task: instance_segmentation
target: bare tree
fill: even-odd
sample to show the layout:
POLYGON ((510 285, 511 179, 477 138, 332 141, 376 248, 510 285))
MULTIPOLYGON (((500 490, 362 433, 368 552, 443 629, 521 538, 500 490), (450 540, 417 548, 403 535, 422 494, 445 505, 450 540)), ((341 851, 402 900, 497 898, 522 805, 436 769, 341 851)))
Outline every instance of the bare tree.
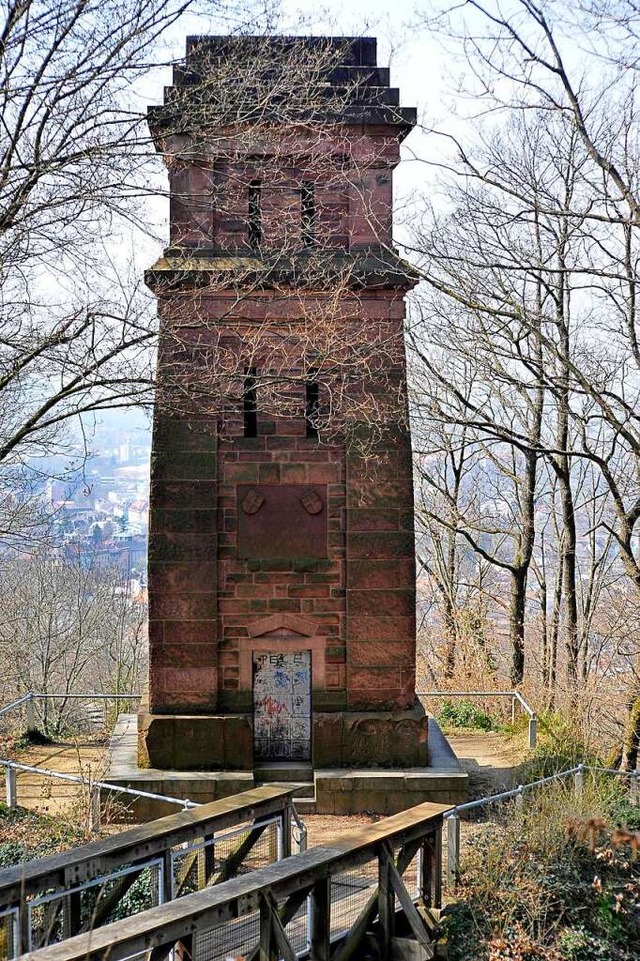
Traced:
MULTIPOLYGON (((117 569, 101 566, 97 558, 89 564, 86 557, 73 560, 45 555, 29 558, 12 557, 3 561, 0 599, 0 651, 5 699, 28 690, 60 695, 96 690, 117 693, 139 692, 146 665, 146 647, 143 628, 146 613, 144 605, 130 596, 126 578, 117 569)), ((55 702, 43 701, 43 726, 48 733, 57 733, 69 705, 62 699, 55 702)))
MULTIPOLYGON (((437 19, 467 64, 468 88, 475 95, 474 145, 465 148, 461 135, 454 144, 453 159, 439 168, 467 181, 456 207, 473 205, 483 227, 482 244, 473 241, 466 252, 455 229, 456 213, 447 220, 448 239, 458 238, 448 261, 444 255, 443 234, 426 244, 425 276, 434 293, 459 310, 476 326, 479 314, 492 330, 493 352, 518 383, 539 381, 544 387, 543 430, 535 448, 551 467, 560 499, 559 582, 569 681, 575 684, 586 663, 580 620, 587 624, 594 612, 579 606, 578 597, 583 587, 575 559, 583 548, 577 531, 576 463, 586 461, 600 479, 590 483, 593 499, 606 495, 610 509, 598 512, 594 527, 610 540, 632 584, 640 584, 635 532, 640 513, 638 506, 639 476, 637 305, 638 145, 635 107, 637 11, 632 3, 584 4, 579 11, 560 0, 543 4, 520 0, 507 8, 495 3, 473 2, 444 10, 437 19), (520 140, 516 150, 509 138, 515 129, 520 140), (577 37, 581 56, 575 56, 577 37)), ((489 436, 527 447, 531 438, 516 425, 489 416, 482 404, 468 405, 464 416, 489 436)), ((467 218, 468 236, 475 240, 480 231, 467 218)), ((631 724, 636 744, 639 732, 636 718, 631 724)))

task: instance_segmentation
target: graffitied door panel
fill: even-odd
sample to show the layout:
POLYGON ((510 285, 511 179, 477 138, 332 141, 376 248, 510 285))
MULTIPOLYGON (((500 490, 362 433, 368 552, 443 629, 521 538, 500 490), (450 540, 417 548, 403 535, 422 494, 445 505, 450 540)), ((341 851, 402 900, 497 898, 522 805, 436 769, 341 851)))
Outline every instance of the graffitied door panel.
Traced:
POLYGON ((304 651, 283 653, 255 651, 253 656, 254 744, 254 756, 256 760, 283 760, 300 761, 309 760, 311 756, 311 651, 304 651))

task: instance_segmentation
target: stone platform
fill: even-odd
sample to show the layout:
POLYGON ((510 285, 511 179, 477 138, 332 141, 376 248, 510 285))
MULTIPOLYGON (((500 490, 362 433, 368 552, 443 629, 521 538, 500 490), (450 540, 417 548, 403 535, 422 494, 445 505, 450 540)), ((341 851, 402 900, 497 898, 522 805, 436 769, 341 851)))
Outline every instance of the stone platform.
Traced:
MULTIPOLYGON (((138 763, 138 739, 137 714, 124 714, 119 717, 111 739, 106 781, 147 792, 186 799, 202 803, 235 794, 267 781, 285 781, 297 783, 296 806, 301 813, 334 814, 372 813, 391 814, 425 801, 456 804, 467 800, 468 778, 433 718, 429 718, 429 762, 428 766, 394 769, 331 768, 300 771, 298 782, 296 769, 285 771, 279 766, 262 766, 255 771, 172 771, 140 767, 138 763)), ((175 805, 142 798, 127 807, 130 820, 142 821, 175 812, 175 805)))

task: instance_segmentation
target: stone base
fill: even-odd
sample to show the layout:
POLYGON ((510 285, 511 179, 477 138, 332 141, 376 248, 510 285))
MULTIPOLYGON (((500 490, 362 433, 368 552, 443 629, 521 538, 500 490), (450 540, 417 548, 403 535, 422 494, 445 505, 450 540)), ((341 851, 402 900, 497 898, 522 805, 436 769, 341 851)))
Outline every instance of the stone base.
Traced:
POLYGON ((425 766, 428 762, 428 718, 421 703, 417 702, 410 710, 391 712, 361 712, 315 713, 313 720, 313 765, 315 769, 324 768, 358 767, 369 768, 401 768, 425 766))
MULTIPOLYGON (((402 769, 364 767, 320 769, 308 773, 309 781, 300 784, 296 796, 296 805, 301 814, 348 814, 365 812, 392 814, 424 801, 457 804, 467 800, 468 778, 433 718, 428 718, 430 754, 429 766, 413 766, 402 769)), ((247 790, 263 780, 290 780, 289 773, 283 770, 283 765, 262 765, 254 771, 233 771, 211 770, 204 772, 192 772, 182 769, 140 768, 137 757, 138 732, 135 715, 120 715, 111 740, 109 767, 105 777, 108 782, 144 791, 203 803, 247 790)), ((177 811, 176 806, 162 801, 140 798, 127 806, 126 820, 143 821, 177 811)))
MULTIPOLYGON (((424 766, 428 760, 428 719, 421 704, 417 702, 410 710, 391 712, 317 712, 313 714, 312 737, 313 768, 365 767, 370 768, 402 768, 424 766)), ((160 715, 141 711, 138 716, 139 747, 138 762, 141 767, 191 771, 232 770, 251 771, 254 767, 252 718, 251 714, 207 715, 160 715)))
POLYGON ((187 771, 204 771, 227 770, 252 772, 253 767, 253 732, 251 715, 246 714, 220 715, 159 715, 141 711, 138 715, 138 763, 140 767, 187 771))

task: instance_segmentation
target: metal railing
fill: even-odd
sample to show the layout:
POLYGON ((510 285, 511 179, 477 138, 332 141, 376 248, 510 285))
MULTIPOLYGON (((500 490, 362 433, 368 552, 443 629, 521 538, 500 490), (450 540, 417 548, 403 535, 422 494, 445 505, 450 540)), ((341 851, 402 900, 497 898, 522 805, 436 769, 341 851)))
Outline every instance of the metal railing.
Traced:
POLYGON ((518 691, 432 691, 415 692, 418 698, 455 698, 459 697, 468 698, 509 698, 511 702, 511 719, 514 724, 516 717, 516 704, 520 705, 521 709, 529 716, 528 729, 528 746, 531 750, 537 746, 537 714, 518 691))
POLYGON ((200 806, 191 800, 178 798, 126 787, 108 782, 84 777, 80 775, 74 775, 0 758, 0 766, 5 769, 6 803, 10 809, 19 807, 17 772, 29 773, 56 780, 77 784, 86 789, 90 802, 90 830, 95 833, 101 831, 101 792, 106 791, 121 795, 159 801, 178 806, 185 810, 200 806))
POLYGON ((627 779, 636 796, 640 787, 640 770, 630 772, 593 765, 578 764, 574 767, 525 784, 520 784, 515 788, 458 805, 443 815, 447 826, 447 847, 445 876, 448 885, 455 887, 460 868, 461 815, 497 803, 514 799, 517 804, 523 804, 527 793, 555 782, 561 782, 573 777, 575 795, 581 797, 584 791, 584 776, 586 772, 609 774, 627 779))
POLYGON ((131 701, 140 700, 142 695, 138 693, 104 693, 100 692, 82 693, 62 693, 28 692, 0 709, 0 719, 18 711, 24 718, 24 723, 27 734, 38 730, 38 716, 37 705, 39 701, 58 701, 76 703, 80 701, 98 701, 104 703, 104 721, 106 727, 107 719, 106 709, 109 702, 131 701))

